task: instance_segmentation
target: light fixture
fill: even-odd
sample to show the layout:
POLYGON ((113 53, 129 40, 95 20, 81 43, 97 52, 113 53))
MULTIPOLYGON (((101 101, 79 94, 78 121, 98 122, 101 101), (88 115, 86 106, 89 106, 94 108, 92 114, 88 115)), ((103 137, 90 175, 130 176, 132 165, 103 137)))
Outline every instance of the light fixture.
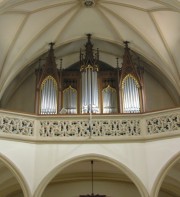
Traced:
POLYGON ((94 0, 83 0, 83 2, 84 6, 89 7, 91 7, 95 5, 95 4, 94 0))
POLYGON ((94 176, 93 172, 94 174, 93 169, 93 163, 94 163, 92 159, 91 161, 91 179, 92 193, 91 194, 83 195, 78 196, 81 197, 106 197, 106 195, 104 195, 94 194, 94 176))

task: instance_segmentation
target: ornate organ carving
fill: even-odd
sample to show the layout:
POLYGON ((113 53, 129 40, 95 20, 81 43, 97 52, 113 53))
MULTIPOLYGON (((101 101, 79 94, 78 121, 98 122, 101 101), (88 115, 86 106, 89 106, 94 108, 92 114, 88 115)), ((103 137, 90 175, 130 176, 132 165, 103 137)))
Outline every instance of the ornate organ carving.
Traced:
POLYGON ((59 110, 60 104, 59 100, 60 96, 60 79, 57 67, 56 66, 55 58, 54 55, 54 51, 53 47, 54 43, 50 43, 50 47, 46 61, 44 65, 40 68, 36 70, 36 80, 37 78, 36 87, 36 107, 35 109, 37 114, 57 114, 59 110))
POLYGON ((94 55, 93 50, 93 45, 90 40, 92 35, 88 34, 88 40, 85 46, 85 58, 84 55, 81 51, 80 54, 80 68, 82 80, 82 113, 98 113, 100 112, 99 108, 98 97, 98 72, 99 68, 98 64, 99 60, 99 53, 97 48, 97 51, 94 55))
POLYGON ((143 107, 142 90, 143 85, 142 70, 139 65, 137 67, 132 60, 132 57, 130 53, 130 48, 128 47, 128 43, 126 40, 125 45, 125 49, 124 53, 123 60, 120 77, 120 87, 121 103, 121 112, 126 113, 138 113, 143 111, 143 107))

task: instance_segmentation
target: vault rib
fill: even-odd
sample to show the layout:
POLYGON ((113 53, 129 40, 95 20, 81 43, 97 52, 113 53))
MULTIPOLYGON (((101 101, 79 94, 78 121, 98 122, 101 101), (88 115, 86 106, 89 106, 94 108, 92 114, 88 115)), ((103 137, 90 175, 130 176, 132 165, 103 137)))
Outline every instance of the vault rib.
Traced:
MULTIPOLYGON (((112 10, 107 8, 103 6, 101 6, 102 8, 103 9, 111 14, 123 23, 125 24, 137 34, 140 38, 144 40, 144 42, 148 44, 148 45, 160 58, 164 63, 165 65, 166 63, 166 61, 164 59, 161 55, 144 36, 142 33, 141 33, 133 26, 126 20, 112 11, 112 10)), ((163 70, 164 74, 169 77, 171 78, 173 78, 169 75, 171 71, 168 71, 168 72, 165 70, 163 70)), ((153 60, 148 57, 146 57, 149 60, 160 69, 162 69, 153 61, 155 60, 153 60)), ((141 54, 141 55, 145 57, 145 55, 146 54, 141 54)), ((172 73, 171 74, 172 76, 172 73)))
POLYGON ((60 3, 47 6, 46 6, 42 8, 37 9, 31 12, 31 13, 35 13, 49 9, 62 6, 65 5, 73 4, 76 3, 77 5, 77 2, 75 1, 71 1, 67 2, 64 2, 60 3))
POLYGON ((65 32, 65 31, 68 27, 69 25, 73 20, 77 14, 80 9, 80 8, 81 7, 77 8, 76 12, 71 16, 64 26, 59 32, 55 39, 54 40, 55 44, 58 39, 59 39, 63 32, 65 32))
POLYGON ((166 1, 168 0, 150 0, 156 3, 158 3, 167 7, 174 10, 175 11, 180 11, 180 3, 178 3, 178 2, 173 0, 169 1, 170 0, 166 1))
POLYGON ((124 7, 131 8, 142 11, 147 12, 147 10, 143 8, 142 8, 132 5, 124 3, 120 3, 112 1, 106 0, 102 0, 98 3, 100 4, 102 3, 103 4, 107 4, 116 5, 124 7))
POLYGON ((114 26, 107 16, 100 10, 102 9, 99 9, 99 6, 97 9, 101 15, 105 18, 106 18, 106 19, 113 30, 113 31, 116 35, 116 36, 120 38, 118 39, 120 39, 122 43, 120 44, 124 43, 122 42, 124 41, 122 36, 118 33, 117 32, 116 28, 114 26))
MULTIPOLYGON (((25 18, 24 18, 16 32, 14 37, 12 41, 9 46, 3 61, 2 67, 0 71, 0 78, 1 78, 4 67, 6 63, 7 59, 10 54, 10 53, 12 50, 16 42, 16 41, 18 38, 20 34, 20 33, 22 30, 29 16, 30 15, 26 15, 25 18)), ((2 85, 4 83, 1 83, 1 87, 2 85)))
MULTIPOLYGON (((8 11, 11 7, 12 12, 14 8, 15 10, 16 8, 16 7, 24 4, 24 5, 31 2, 36 2, 39 0, 28 0, 28 2, 26 1, 17 2, 13 3, 6 7, 4 5, 5 9, 4 7, 4 11, 5 13, 7 9, 8 11)), ((73 1, 68 1, 60 3, 47 6, 45 6, 42 8, 37 9, 34 11, 31 12, 36 12, 47 9, 59 6, 66 5, 76 2, 78 1, 74 0, 71 0, 73 1)), ((30 11, 25 11, 28 12, 30 11)), ((22 9, 21 11, 23 11, 22 9)))
MULTIPOLYGON (((59 18, 63 17, 64 16, 70 12, 72 9, 73 11, 76 6, 77 8, 77 5, 76 5, 72 7, 71 8, 66 10, 66 11, 61 14, 60 14, 52 21, 47 25, 34 37, 30 41, 25 47, 16 57, 14 60, 13 65, 12 63, 12 68, 14 64, 15 66, 15 63, 19 60, 20 56, 21 58, 22 56, 28 48, 30 48, 31 45, 44 33, 59 20, 59 18)), ((27 17, 22 26, 20 30, 21 31, 18 31, 16 35, 17 35, 17 37, 14 42, 13 45, 14 47, 15 42, 19 36, 18 36, 20 32, 21 32, 24 25, 28 17, 27 17)), ((1 86, 2 88, 3 86, 5 82, 6 81, 2 81, 1 86)), ((21 69, 23 69, 22 67, 21 69)), ((8 71, 7 73, 9 73, 8 71)))
MULTIPOLYGON (((169 46, 168 45, 168 44, 158 24, 156 21, 155 17, 150 13, 149 14, 149 15, 153 23, 155 28, 156 28, 157 32, 158 33, 160 38, 161 38, 163 44, 169 56, 169 57, 171 60, 173 64, 172 64, 175 70, 178 74, 178 75, 180 79, 180 74, 178 69, 177 69, 175 61, 169 46)), ((180 81, 177 81, 177 85, 179 82, 180 81)))

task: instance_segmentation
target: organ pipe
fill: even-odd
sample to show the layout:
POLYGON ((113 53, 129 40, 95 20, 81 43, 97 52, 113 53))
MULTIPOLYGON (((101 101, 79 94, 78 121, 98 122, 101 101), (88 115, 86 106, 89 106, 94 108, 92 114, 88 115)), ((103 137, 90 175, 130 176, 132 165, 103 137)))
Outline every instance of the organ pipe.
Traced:
POLYGON ((41 86, 41 100, 40 113, 43 114, 53 114, 57 113, 57 100, 56 102, 57 96, 57 84, 54 78, 50 76, 48 76, 44 81, 41 86))
POLYGON ((116 89, 115 89, 108 85, 105 89, 104 88, 102 92, 103 96, 103 113, 117 113, 117 96, 116 89))
POLYGON ((135 113, 140 112, 140 104, 139 93, 137 81, 135 81, 135 79, 130 75, 126 76, 123 82, 123 111, 126 113, 135 113))
POLYGON ((69 114, 72 114, 77 113, 77 90, 73 88, 70 86, 64 90, 63 93, 63 108, 66 109, 69 114))

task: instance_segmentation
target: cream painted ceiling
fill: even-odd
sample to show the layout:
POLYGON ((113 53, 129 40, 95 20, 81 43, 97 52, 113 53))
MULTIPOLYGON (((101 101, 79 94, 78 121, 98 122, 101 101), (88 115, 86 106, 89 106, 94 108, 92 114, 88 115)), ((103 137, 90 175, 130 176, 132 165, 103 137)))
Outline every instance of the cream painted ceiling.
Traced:
POLYGON ((63 66, 66 67, 73 63, 78 61, 78 55, 80 47, 83 47, 87 33, 91 33, 94 43, 94 48, 98 47, 100 51, 100 60, 115 66, 116 62, 116 57, 121 55, 120 49, 123 45, 123 41, 130 40, 130 48, 138 54, 147 60, 168 79, 180 95, 180 0, 94 0, 94 5, 91 7, 84 6, 84 0, 0 0, 0 96, 1 98, 7 87, 13 80, 26 66, 30 65, 41 55, 48 51, 48 42, 55 42, 55 48, 61 51, 59 56, 63 57, 63 66))

